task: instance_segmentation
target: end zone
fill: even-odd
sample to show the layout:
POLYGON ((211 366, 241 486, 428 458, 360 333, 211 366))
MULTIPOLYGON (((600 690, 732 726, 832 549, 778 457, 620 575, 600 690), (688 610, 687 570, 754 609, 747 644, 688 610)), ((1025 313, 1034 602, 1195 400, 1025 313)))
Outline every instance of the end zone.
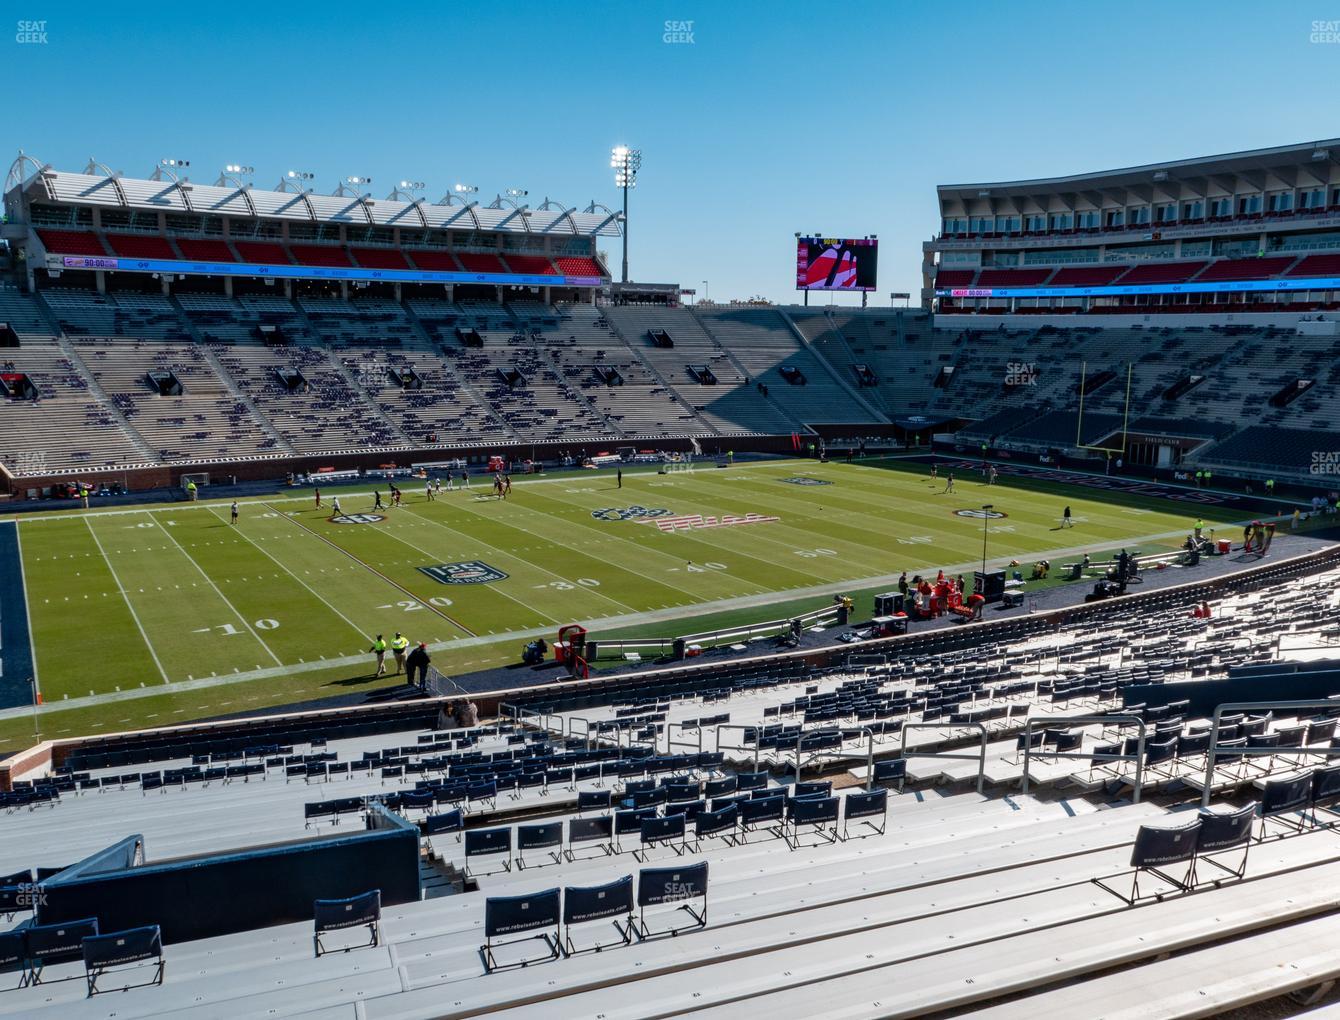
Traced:
POLYGON ((0 708, 26 706, 32 702, 32 681, 36 674, 19 541, 17 522, 0 522, 0 708))

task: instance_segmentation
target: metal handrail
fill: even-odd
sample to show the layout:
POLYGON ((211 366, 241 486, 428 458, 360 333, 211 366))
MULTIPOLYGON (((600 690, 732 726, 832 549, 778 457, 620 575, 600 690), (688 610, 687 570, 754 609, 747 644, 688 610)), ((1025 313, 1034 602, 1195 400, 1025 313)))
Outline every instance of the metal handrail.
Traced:
MULTIPOLYGON (((693 747, 692 743, 671 740, 671 727, 678 727, 682 730, 686 727, 683 722, 666 723, 666 742, 667 754, 673 754, 673 747, 693 747)), ((697 749, 699 754, 703 754, 703 736, 702 727, 694 724, 698 732, 697 749)))
POLYGON ((874 787, 874 757, 875 735, 872 729, 868 727, 861 727, 861 732, 865 734, 868 739, 867 772, 866 791, 871 791, 874 787))
POLYGON ((573 735, 573 723, 580 722, 584 724, 585 728, 584 738, 586 745, 586 750, 590 751, 592 748, 591 733, 593 728, 590 720, 586 718, 573 715, 566 718, 565 729, 563 735, 565 739, 570 739, 573 735))
POLYGON ((976 789, 979 794, 983 794, 986 751, 988 736, 986 728, 982 723, 975 722, 957 723, 950 726, 937 722, 904 722, 900 732, 900 757, 907 759, 915 757, 928 758, 942 758, 956 760, 971 760, 976 757, 979 762, 976 789), (974 755, 956 754, 934 751, 908 752, 906 748, 906 734, 909 729, 939 729, 969 727, 974 728, 979 732, 980 740, 979 753, 974 755))
POLYGON ((747 733, 752 729, 755 733, 755 738, 753 750, 754 760, 754 772, 757 773, 759 769, 759 757, 758 736, 759 726, 727 723, 716 724, 716 731, 715 750, 719 752, 727 750, 750 751, 749 747, 745 745, 723 745, 721 741, 721 730, 740 730, 747 733))
POLYGON ((1032 749, 1032 737, 1035 722, 1068 726, 1079 725, 1120 723, 1137 725, 1139 729, 1136 754, 1098 755, 1079 752, 1052 752, 1039 755, 1044 757, 1072 759, 1114 761, 1128 761, 1134 759, 1136 766, 1132 803, 1140 803, 1143 784, 1144 754, 1148 724, 1141 718, 1133 715, 1089 715, 1085 716, 1031 716, 1027 719, 1024 732, 1025 743, 1021 792, 1026 795, 1029 791, 1029 767, 1032 749))
POLYGON ((1213 717, 1210 745, 1206 753, 1206 768, 1202 794, 1202 808, 1210 805, 1215 758, 1221 753, 1247 757, 1280 754, 1333 756, 1340 755, 1340 748, 1274 747, 1220 749, 1218 745, 1222 714, 1226 712, 1249 711, 1259 712, 1265 710, 1272 711, 1286 709, 1336 709, 1340 704, 1335 700, 1313 701, 1245 702, 1225 703, 1216 707, 1213 717))

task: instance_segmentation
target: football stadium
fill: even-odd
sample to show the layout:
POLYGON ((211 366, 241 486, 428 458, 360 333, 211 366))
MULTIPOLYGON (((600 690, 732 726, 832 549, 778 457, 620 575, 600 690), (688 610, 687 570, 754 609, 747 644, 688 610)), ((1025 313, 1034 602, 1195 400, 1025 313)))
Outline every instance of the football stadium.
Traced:
MULTIPOLYGON (((146 26, 64 11, 17 23, 15 74, 51 75, 50 113, 19 112, 0 237, 0 1014, 28 1017, 951 1017, 1340 1018, 1340 137, 1298 140, 1312 122, 1286 112, 1091 143, 1047 133, 956 139, 947 122, 889 113, 926 158, 838 194, 772 156, 791 126, 771 96, 718 94, 743 47, 830 38, 854 56, 931 42, 928 10, 870 11, 871 33, 745 20, 743 12, 594 10, 585 29, 526 5, 361 29, 277 11, 272 32, 194 21, 146 26), (402 57, 441 37, 506 40, 517 16, 543 30, 511 43, 528 68, 471 46, 454 54, 446 140, 391 81, 402 57), (599 41, 625 78, 603 124, 528 124, 540 92, 586 105, 600 93, 564 76, 599 41), (737 144, 646 116, 681 96, 710 96, 779 138, 737 144), (739 202, 738 183, 701 175, 702 150, 763 149, 748 176, 804 203, 739 202), (151 135, 127 89, 89 116, 87 87, 132 52, 152 58, 126 76, 162 104, 151 135), (495 197, 442 171, 388 184, 381 174, 419 153, 423 162, 510 169, 495 197), (366 95, 312 55, 311 42, 368 46, 366 95), (252 106, 250 76, 281 59, 303 91, 252 106), (236 110, 158 89, 240 88, 236 110), (313 108, 315 83, 338 99, 339 118, 313 108)), ((1225 41, 1299 75, 1334 75, 1326 21, 1302 39, 1225 41)), ((1101 98, 1139 59, 1112 53, 1074 101, 1101 98)), ((977 95, 1018 74, 1017 58, 958 68, 977 95)), ((1208 83, 1250 105, 1261 91, 1217 63, 1208 83)), ((852 85, 915 88, 913 70, 860 71, 852 85)), ((1187 79, 1132 106, 1201 94, 1187 79)), ((823 107, 825 123, 858 132, 856 113, 823 107)))

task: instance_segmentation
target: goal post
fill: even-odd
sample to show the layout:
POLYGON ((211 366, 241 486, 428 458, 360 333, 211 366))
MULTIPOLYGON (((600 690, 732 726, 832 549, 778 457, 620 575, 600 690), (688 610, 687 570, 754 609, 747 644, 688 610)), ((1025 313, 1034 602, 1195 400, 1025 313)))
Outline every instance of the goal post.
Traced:
POLYGON ((1120 446, 1113 447, 1083 443, 1083 433, 1087 372, 1087 362, 1081 362, 1081 373, 1075 447, 1079 449, 1122 455, 1126 455, 1133 374, 1133 363, 1128 361, 1122 421, 1120 433, 1120 446))

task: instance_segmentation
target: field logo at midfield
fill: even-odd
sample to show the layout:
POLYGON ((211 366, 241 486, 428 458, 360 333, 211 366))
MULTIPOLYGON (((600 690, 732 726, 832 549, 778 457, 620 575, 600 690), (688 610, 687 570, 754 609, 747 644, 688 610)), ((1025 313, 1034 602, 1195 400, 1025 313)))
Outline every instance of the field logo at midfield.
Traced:
POLYGON ((508 574, 481 561, 469 561, 418 568, 423 573, 443 584, 460 585, 489 583, 506 579, 508 574))
POLYGON ((668 508, 648 508, 638 505, 633 505, 626 508, 603 508, 591 511, 591 515, 595 520, 608 521, 648 520, 668 516, 672 513, 668 508))
POLYGON ((375 514, 353 513, 355 514, 343 514, 329 518, 330 523, 339 524, 372 524, 381 522, 385 520, 383 516, 375 514))
POLYGON ((805 476, 795 476, 788 478, 782 479, 783 482, 796 485, 813 486, 829 485, 833 484, 832 481, 805 476))
POLYGON ((962 509, 954 511, 955 516, 977 520, 988 519, 993 520, 1006 518, 1008 514, 995 510, 987 511, 980 509, 962 509))

